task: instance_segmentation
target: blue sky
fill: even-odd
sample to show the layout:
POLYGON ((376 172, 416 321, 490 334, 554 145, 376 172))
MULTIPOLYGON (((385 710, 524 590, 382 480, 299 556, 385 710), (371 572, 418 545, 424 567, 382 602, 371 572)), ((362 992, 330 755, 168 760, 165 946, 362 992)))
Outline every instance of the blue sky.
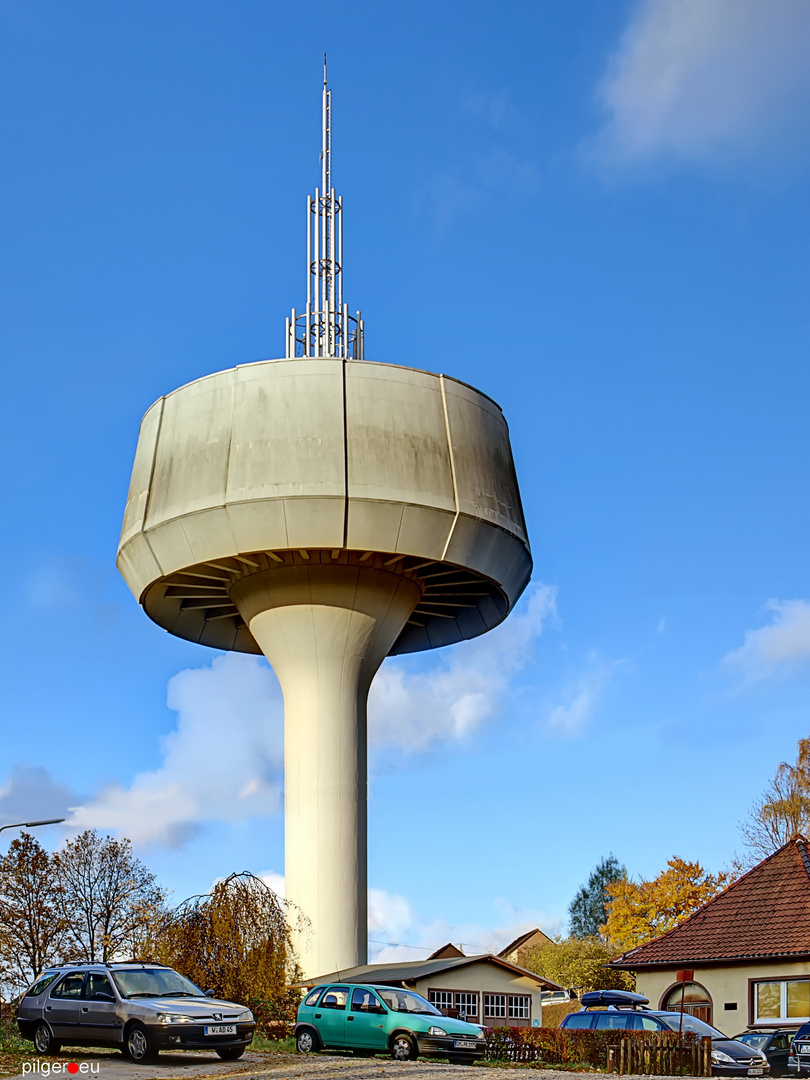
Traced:
POLYGON ((3 732, 0 820, 64 812, 74 824, 124 833, 178 901, 234 870, 283 873, 281 713, 278 685, 262 660, 215 653, 164 634, 138 608, 113 564, 140 417, 156 397, 202 374, 283 353, 284 314, 304 296, 305 197, 318 180, 321 56, 327 49, 333 97, 335 182, 345 201, 346 299, 365 314, 367 357, 449 373, 480 388, 500 402, 509 421, 535 561, 534 580, 511 619, 486 638, 440 652, 385 662, 371 696, 370 814, 371 940, 401 944, 380 954, 416 957, 448 940, 489 948, 532 924, 558 930, 574 891, 610 850, 636 875, 655 875, 674 853, 720 870, 742 848, 737 825, 776 767, 810 731, 810 611, 807 417, 810 267, 810 6, 796 0, 505 0, 500 5, 414 0, 408 4, 185 0, 0 0, 0 192, 5 491, 0 553, 7 577, 0 604, 3 732))

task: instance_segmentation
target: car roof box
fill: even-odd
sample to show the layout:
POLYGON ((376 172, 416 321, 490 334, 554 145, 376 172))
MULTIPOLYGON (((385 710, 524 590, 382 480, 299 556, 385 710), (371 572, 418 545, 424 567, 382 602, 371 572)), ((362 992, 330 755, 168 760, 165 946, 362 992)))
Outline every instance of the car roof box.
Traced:
POLYGON ((609 1006, 617 1006, 632 1007, 649 1004, 649 999, 641 995, 627 991, 613 990, 596 990, 582 995, 581 1003, 584 1007, 609 1006))

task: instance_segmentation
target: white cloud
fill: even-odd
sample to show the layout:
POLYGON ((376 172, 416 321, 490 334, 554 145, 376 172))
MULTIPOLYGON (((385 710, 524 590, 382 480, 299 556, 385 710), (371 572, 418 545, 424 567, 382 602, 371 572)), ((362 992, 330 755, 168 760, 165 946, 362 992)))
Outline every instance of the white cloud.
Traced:
POLYGON ((409 672, 402 661, 388 660, 377 674, 369 696, 369 738, 372 745, 397 747, 409 750, 423 749, 435 741, 463 738, 475 731, 499 711, 510 683, 531 659, 536 642, 548 621, 556 617, 556 588, 540 584, 531 588, 521 606, 500 626, 486 635, 439 653, 435 662, 428 670, 409 672))
POLYGON ((285 878, 283 874, 280 874, 274 871, 268 871, 258 875, 263 882, 271 889, 275 892, 278 897, 285 898, 286 892, 285 878))
POLYGON ((266 663, 257 657, 231 653, 216 657, 209 667, 182 671, 168 682, 168 706, 178 712, 177 728, 162 740, 162 763, 157 769, 138 774, 128 787, 113 785, 101 792, 94 801, 76 809, 70 824, 81 829, 95 827, 121 832, 138 844, 157 842, 176 846, 209 821, 239 822, 279 810, 283 748, 282 702, 278 683, 266 663))
POLYGON ((368 892, 368 928, 369 936, 378 945, 382 938, 396 941, 408 935, 415 921, 415 915, 408 901, 400 895, 390 894, 381 889, 371 887, 368 892))
MULTIPOLYGON (((283 752, 283 702, 278 682, 263 659, 234 653, 216 657, 208 667, 184 670, 169 681, 167 702, 178 713, 177 728, 162 740, 160 766, 137 774, 129 785, 112 784, 74 811, 68 823, 74 829, 97 828, 123 834, 139 844, 180 845, 208 822, 239 822, 280 811, 283 752)), ((422 749, 437 739, 463 738, 496 714, 511 680, 531 658, 536 639, 555 612, 555 589, 537 585, 505 624, 481 639, 444 651, 428 671, 408 673, 393 660, 386 663, 373 684, 369 705, 370 737, 373 744, 422 749)))
MULTIPOLYGON (((67 787, 59 782, 44 767, 16 764, 12 769, 7 780, 0 787, 0 824, 4 824, 63 817, 67 817, 69 810, 77 801, 78 797, 67 787)), ((45 845, 48 838, 54 838, 59 835, 59 831, 47 830, 36 830, 37 838, 45 845)), ((9 832, 6 837, 15 835, 9 832)))
POLYGON ((591 658, 591 666, 569 685, 563 694, 563 702, 552 709, 548 717, 548 728, 553 732, 569 738, 579 735, 587 726, 597 706, 602 693, 616 670, 624 664, 625 660, 606 661, 593 654, 591 658))
POLYGON ((590 148, 603 163, 639 163, 663 156, 698 161, 713 161, 767 148, 776 153, 806 140, 808 100, 810 96, 810 4, 803 0, 640 0, 597 92, 607 115, 605 125, 590 148))
POLYGON ((454 943, 467 955, 488 952, 497 953, 520 934, 537 926, 550 935, 561 932, 562 919, 534 909, 520 909, 500 897, 493 900, 493 926, 485 926, 479 923, 422 918, 404 897, 373 888, 369 892, 369 946, 370 962, 376 963, 423 959, 448 942, 454 943))
POLYGON ((780 601, 771 599, 763 609, 771 614, 771 621, 768 625, 746 632, 743 645, 726 656, 723 662, 741 673, 744 685, 793 669, 810 660, 810 603, 803 600, 780 601))

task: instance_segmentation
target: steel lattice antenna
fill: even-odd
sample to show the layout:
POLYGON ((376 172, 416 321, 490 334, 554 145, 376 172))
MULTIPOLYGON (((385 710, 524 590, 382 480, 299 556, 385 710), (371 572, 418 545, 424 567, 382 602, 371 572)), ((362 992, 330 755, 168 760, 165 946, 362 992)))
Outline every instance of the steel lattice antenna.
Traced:
POLYGON ((314 196, 307 196, 307 298, 305 311, 299 315, 294 307, 286 321, 286 357, 363 358, 363 323, 360 312, 351 317, 343 300, 342 273, 343 250, 342 197, 336 196, 331 180, 331 92, 327 83, 326 55, 324 53, 324 74, 322 108, 321 185, 316 187, 314 196))

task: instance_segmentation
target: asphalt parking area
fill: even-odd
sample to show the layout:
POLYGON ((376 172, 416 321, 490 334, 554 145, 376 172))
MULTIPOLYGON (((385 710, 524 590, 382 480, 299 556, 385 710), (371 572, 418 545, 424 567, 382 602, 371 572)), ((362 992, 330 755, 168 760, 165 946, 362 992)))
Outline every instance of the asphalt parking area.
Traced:
MULTIPOLYGON (((357 1058, 347 1055, 314 1054, 310 1056, 270 1054, 249 1051, 237 1062, 222 1062, 216 1055, 162 1052, 156 1064, 134 1065, 119 1053, 79 1052, 73 1056, 65 1049, 58 1059, 35 1062, 32 1055, 32 1069, 18 1075, 20 1080, 50 1080, 55 1076, 62 1080, 130 1080, 160 1080, 172 1077, 192 1078, 238 1076, 242 1080, 349 1080, 451 1080, 506 1080, 511 1075, 517 1080, 580 1080, 587 1076, 603 1076, 607 1074, 562 1071, 522 1066, 514 1070, 477 1065, 472 1067, 421 1060, 413 1062, 396 1062, 385 1057, 357 1058), (70 1063, 78 1065, 78 1069, 67 1069, 70 1063), (53 1068, 54 1060, 61 1066, 58 1070, 53 1068)), ((681 1077, 655 1080, 689 1080, 681 1077)))

